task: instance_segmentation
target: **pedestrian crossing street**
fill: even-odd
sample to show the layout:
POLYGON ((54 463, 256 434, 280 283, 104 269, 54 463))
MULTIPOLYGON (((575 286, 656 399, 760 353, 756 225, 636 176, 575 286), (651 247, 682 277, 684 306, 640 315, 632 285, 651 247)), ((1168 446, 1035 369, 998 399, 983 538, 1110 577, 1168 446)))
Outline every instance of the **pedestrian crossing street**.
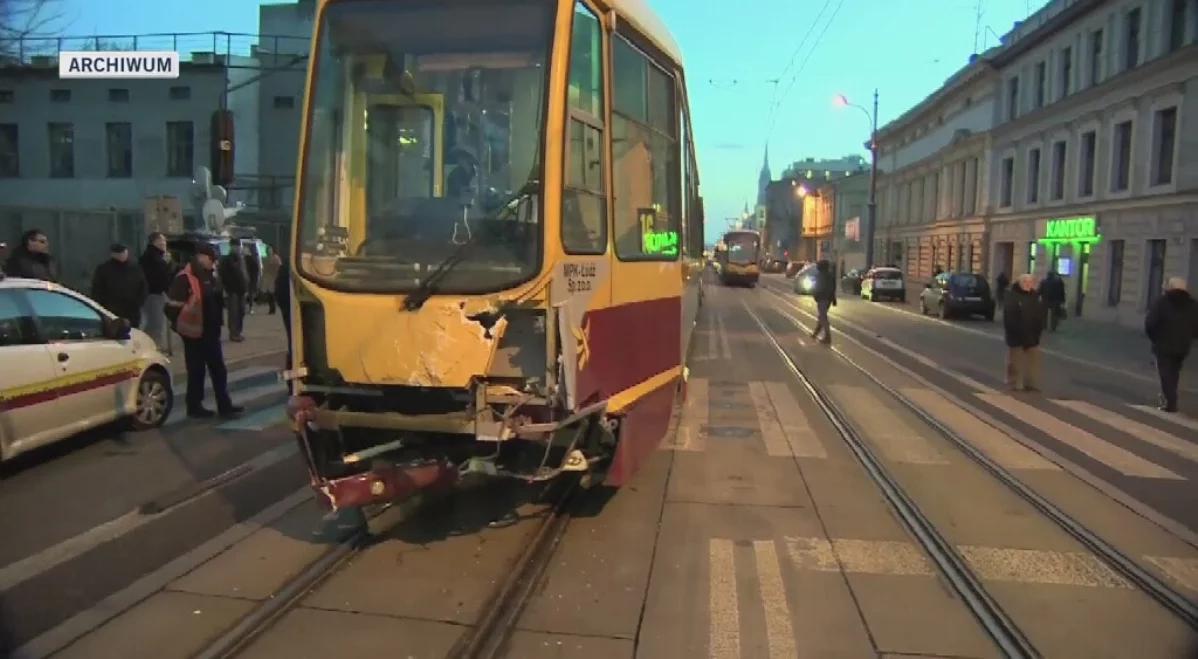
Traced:
MULTIPOLYGON (((765 381, 731 382, 692 377, 687 384, 687 392, 676 435, 666 442, 662 449, 685 452, 705 452, 713 441, 727 441, 729 437, 756 442, 769 457, 827 459, 829 441, 839 442, 829 431, 819 436, 798 399, 786 383, 765 381), (738 427, 742 432, 730 432, 729 427, 738 427)), ((1126 437, 1158 454, 1163 450, 1189 463, 1198 464, 1198 444, 1182 423, 1170 431, 1085 401, 1047 399, 1067 416, 1059 416, 1009 395, 976 391, 976 398, 1005 412, 1117 472, 1127 476, 1165 481, 1185 480, 1176 464, 1164 465, 1105 438, 1106 433, 1083 429, 1065 419, 1072 414, 1126 437)), ((832 399, 888 461, 927 466, 949 465, 951 448, 929 436, 929 430, 911 426, 913 422, 865 386, 832 385, 827 388, 832 399)), ((906 387, 900 392, 933 418, 969 442, 1001 466, 1010 470, 1060 471, 1060 467, 994 427, 983 422, 945 396, 928 388, 906 387)))
MULTIPOLYGON (((740 540, 712 536, 708 541, 707 553, 709 629, 709 656, 713 659, 734 659, 741 656, 741 647, 759 646, 764 639, 769 658, 797 657, 793 620, 797 620, 795 606, 811 606, 805 593, 793 592, 803 580, 791 577, 799 572, 924 579, 936 579, 936 568, 918 546, 904 541, 784 536, 780 538, 740 540), (744 623, 747 610, 764 612, 764 638, 746 638, 746 629, 761 628, 744 623), (746 592, 755 596, 753 601, 745 597, 746 592)), ((1021 548, 960 545, 955 548, 982 582, 1065 588, 1132 590, 1134 586, 1088 552, 1053 551, 1021 548)), ((1198 595, 1198 559, 1144 556, 1182 588, 1198 595)))

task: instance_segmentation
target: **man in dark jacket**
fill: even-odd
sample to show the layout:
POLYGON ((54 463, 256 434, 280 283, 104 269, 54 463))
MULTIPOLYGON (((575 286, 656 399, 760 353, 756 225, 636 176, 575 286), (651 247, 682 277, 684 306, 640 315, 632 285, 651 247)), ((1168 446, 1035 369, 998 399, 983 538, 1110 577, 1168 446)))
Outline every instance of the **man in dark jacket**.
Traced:
POLYGON ((91 296, 94 300, 120 317, 128 320, 133 327, 140 327, 142 307, 148 294, 146 281, 139 265, 129 261, 129 250, 124 244, 113 244, 110 248, 110 258, 95 269, 92 282, 91 296))
POLYGON ((280 263, 274 284, 273 295, 275 302, 278 306, 287 339, 287 353, 285 369, 290 370, 292 366, 292 345, 290 315, 291 280, 288 262, 280 258, 280 263))
POLYGON ((57 269, 52 257, 49 252, 49 241, 45 233, 37 229, 31 229, 23 234, 20 245, 14 250, 4 269, 7 276, 34 279, 57 282, 57 269))
POLYGON ((230 253, 220 259, 218 275, 224 291, 225 301, 228 315, 229 339, 235 342, 239 342, 244 340, 242 333, 244 317, 246 312, 245 304, 248 287, 248 279, 240 245, 235 242, 230 242, 230 253))
POLYGON ((147 245, 140 258, 140 265, 147 284, 147 297, 143 307, 143 330, 152 337, 161 350, 167 346, 164 309, 165 296, 174 275, 174 269, 169 260, 166 236, 156 231, 149 236, 147 245))
POLYGON ((246 301, 248 313, 253 314, 259 288, 262 271, 262 264, 256 241, 247 240, 242 242, 242 249, 244 256, 244 267, 247 274, 247 286, 246 301))
POLYGON ((817 323, 811 335, 813 339, 817 338, 822 331, 824 336, 820 341, 825 344, 831 344, 830 324, 828 317, 829 308, 837 305, 836 288, 834 277, 827 260, 820 260, 817 264, 817 269, 815 277, 816 281, 813 287, 813 297, 816 302, 818 315, 817 323))
POLYGON ((1032 274, 1021 274, 1007 295, 1004 304, 1004 328, 1008 354, 1006 368, 1006 383, 1013 390, 1036 391, 1039 378, 1040 360, 1039 344, 1045 321, 1045 312, 1036 289, 1032 274))
POLYGON ((1040 286, 1040 295, 1046 309, 1050 331, 1055 332, 1064 314, 1064 306, 1066 302, 1066 293, 1064 281, 1055 270, 1051 270, 1040 286))
POLYGON ((1152 343, 1152 349, 1156 359, 1162 391, 1161 411, 1178 412, 1178 392, 1181 369, 1194 339, 1198 337, 1198 304, 1187 291, 1185 281, 1179 277, 1169 278, 1165 288, 1165 293, 1156 299, 1149 310, 1145 322, 1145 330, 1152 343))
POLYGON ((203 407, 205 372, 209 375, 220 415, 224 417, 235 417, 243 409, 234 405, 228 391, 226 366, 224 361, 221 342, 223 299, 220 283, 212 273, 218 257, 215 248, 207 243, 200 243, 190 266, 175 276, 167 292, 166 314, 176 328, 180 312, 192 294, 190 277, 195 277, 199 287, 202 331, 200 337, 181 336, 184 348, 188 384, 186 394, 187 415, 193 418, 213 417, 213 412, 203 407))

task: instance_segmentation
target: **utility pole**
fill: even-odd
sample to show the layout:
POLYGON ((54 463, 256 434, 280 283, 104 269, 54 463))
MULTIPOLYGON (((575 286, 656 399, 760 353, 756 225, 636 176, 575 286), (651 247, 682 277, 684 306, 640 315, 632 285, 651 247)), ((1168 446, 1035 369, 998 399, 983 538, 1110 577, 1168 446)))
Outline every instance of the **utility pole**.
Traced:
POLYGON ((878 100, 878 90, 875 89, 873 106, 870 148, 872 162, 867 216, 865 264, 867 269, 874 266, 874 241, 877 216, 876 193, 876 186, 878 159, 877 126, 878 100))

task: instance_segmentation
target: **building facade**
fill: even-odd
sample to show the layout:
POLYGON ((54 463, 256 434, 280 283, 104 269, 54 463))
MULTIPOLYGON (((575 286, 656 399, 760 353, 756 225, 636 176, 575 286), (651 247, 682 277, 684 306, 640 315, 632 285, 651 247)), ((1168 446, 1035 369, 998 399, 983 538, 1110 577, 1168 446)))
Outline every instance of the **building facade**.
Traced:
POLYGON ((865 254, 863 238, 864 223, 867 219, 869 192, 869 173, 865 172, 844 177, 837 180, 830 186, 833 199, 834 225, 832 231, 832 254, 836 261, 837 271, 842 273, 852 269, 861 269, 865 267, 865 254))
POLYGON ((985 272, 987 258, 987 175, 996 75, 981 58, 977 58, 951 77, 939 90, 894 121, 878 130, 879 160, 877 227, 875 234, 875 264, 901 267, 911 282, 928 282, 936 270, 985 272))
POLYGON ((1007 36, 991 60, 999 79, 990 161, 992 274, 1057 271, 1066 279, 1068 312, 1075 315, 1137 326, 1168 276, 1188 277, 1191 286, 1198 286, 1198 3, 1193 0, 1056 0, 1007 36))

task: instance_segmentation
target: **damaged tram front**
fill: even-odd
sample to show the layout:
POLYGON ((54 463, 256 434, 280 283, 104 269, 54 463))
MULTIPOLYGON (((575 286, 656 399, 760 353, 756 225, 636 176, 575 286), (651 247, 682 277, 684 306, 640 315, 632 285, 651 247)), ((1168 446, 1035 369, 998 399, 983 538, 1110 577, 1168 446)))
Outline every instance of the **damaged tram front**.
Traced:
POLYGON ((686 244, 702 245, 701 218, 678 51, 639 0, 594 7, 586 2, 423 0, 327 0, 320 5, 310 67, 293 242, 293 332, 295 359, 289 408, 316 489, 333 509, 393 500, 473 474, 538 481, 580 471, 585 483, 622 481, 664 435, 697 305, 700 261, 686 244), (631 73, 613 83, 607 77, 609 47, 631 73), (620 110, 621 95, 637 96, 642 110, 620 110), (632 361, 614 369, 598 360, 632 361), (687 208, 698 226, 686 229, 687 208))

